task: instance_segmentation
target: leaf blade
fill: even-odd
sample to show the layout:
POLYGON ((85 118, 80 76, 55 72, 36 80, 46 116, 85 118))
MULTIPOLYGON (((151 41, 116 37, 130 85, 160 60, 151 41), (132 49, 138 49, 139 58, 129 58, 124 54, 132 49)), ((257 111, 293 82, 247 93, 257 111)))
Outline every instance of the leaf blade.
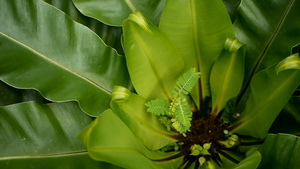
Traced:
POLYGON ((121 0, 123 1, 117 0, 104 1, 98 0, 88 0, 90 1, 82 0, 73 0, 76 7, 85 15, 96 19, 106 24, 114 26, 122 26, 122 21, 126 19, 129 15, 137 10, 141 11, 145 16, 155 24, 159 24, 158 23, 165 0, 158 0, 154 1, 148 0, 121 0))
POLYGON ((137 93, 148 100, 152 100, 158 98, 165 99, 170 101, 172 97, 172 90, 181 74, 184 68, 184 64, 179 52, 176 48, 156 27, 143 17, 141 13, 136 12, 123 22, 124 40, 124 46, 127 65, 130 76, 137 93))
POLYGON ((108 107, 110 98, 110 92, 114 84, 128 84, 128 75, 126 71, 125 59, 120 56, 111 48, 106 46, 98 36, 85 27, 74 22, 60 11, 41 1, 21 1, 15 0, 16 3, 11 3, 7 1, 1 1, 1 8, 2 6, 0 21, 6 20, 6 24, 0 24, 0 34, 1 40, 0 44, 1 56, 1 73, 0 78, 14 87, 25 88, 31 88, 38 89, 47 99, 55 101, 63 101, 74 100, 78 101, 85 112, 93 116, 97 116, 100 112, 108 107), (103 108, 97 106, 89 105, 88 101, 103 105, 103 108), (120 78, 110 78, 111 75, 116 75, 120 75, 120 78), (116 70, 112 70, 113 65, 117 67, 116 70), (55 16, 55 22, 51 16, 55 16), (90 41, 95 44, 89 45, 90 41), (22 19, 22 23, 17 21, 22 19))
MULTIPOLYGON (((293 93, 300 83, 300 70, 287 70, 282 72, 277 75, 275 71, 275 65, 264 70, 255 75, 250 84, 250 92, 249 97, 246 102, 244 110, 239 110, 241 115, 240 119, 233 125, 240 123, 240 126, 237 126, 233 131, 243 135, 249 135, 253 137, 263 139, 266 135, 273 122, 281 110, 287 102, 293 93)), ((242 106, 242 103, 238 105, 238 106, 242 106)))

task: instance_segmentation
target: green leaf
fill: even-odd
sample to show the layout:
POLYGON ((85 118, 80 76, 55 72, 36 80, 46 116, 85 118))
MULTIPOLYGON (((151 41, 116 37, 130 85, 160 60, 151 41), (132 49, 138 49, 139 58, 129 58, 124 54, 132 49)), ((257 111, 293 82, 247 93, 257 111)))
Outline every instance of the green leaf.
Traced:
POLYGON ((183 93, 183 94, 188 95, 190 93, 200 77, 200 73, 198 71, 197 73, 195 68, 192 68, 190 69, 180 77, 176 84, 178 85, 176 86, 175 87, 175 91, 173 92, 175 95, 179 95, 183 93))
POLYGON ((252 153, 242 161, 233 168, 234 169, 256 169, 258 166, 261 160, 262 156, 258 151, 256 151, 252 153))
POLYGON ((292 97, 277 117, 271 127, 269 131, 269 133, 287 133, 296 135, 300 135, 300 97, 292 97))
POLYGON ((122 26, 122 21, 128 17, 129 15, 137 10, 141 11, 146 17, 154 23, 158 24, 161 13, 165 0, 154 0, 156 1, 148 0, 111 0, 107 1, 99 0, 72 0, 76 6, 84 15, 97 19, 102 22, 109 25, 118 26, 122 26))
POLYGON ((233 24, 236 18, 238 7, 240 6, 241 0, 222 0, 226 8, 228 13, 230 16, 232 22, 233 24))
POLYGON ((158 116, 169 115, 170 113, 170 102, 166 101, 168 100, 159 99, 155 99, 157 100, 152 100, 148 101, 145 105, 148 107, 147 112, 153 113, 154 115, 158 116))
POLYGON ((171 111, 172 110, 174 112, 175 116, 172 120, 173 124, 171 125, 180 133, 184 133, 190 130, 192 118, 192 112, 191 112, 188 104, 187 101, 181 93, 179 96, 179 97, 174 100, 171 111))
MULTIPOLYGON (((221 0, 193 0, 189 1, 175 0, 167 0, 163 11, 159 28, 164 33, 170 38, 179 49, 183 57, 187 70, 192 67, 197 67, 197 72, 201 72, 201 77, 202 97, 210 96, 209 81, 211 68, 223 49, 226 38, 234 38, 234 33, 232 23, 224 5, 221 0)), ((193 96, 196 101, 197 102, 196 96, 193 96)), ((192 93, 198 92, 196 91, 192 93)))
POLYGON ((0 166, 4 169, 21 169, 58 168, 66 168, 79 169, 93 167, 91 168, 112 167, 112 165, 96 162, 89 158, 85 149, 80 142, 76 138, 79 132, 87 125, 91 122, 91 118, 85 115, 80 109, 77 104, 73 102, 63 103, 39 104, 35 102, 28 102, 1 107, 0 108, 0 150, 0 166))
POLYGON ((300 69, 300 62, 299 53, 296 53, 286 58, 280 62, 279 62, 275 68, 277 74, 282 71, 290 69, 300 69))
POLYGON ((22 157, 12 158, 8 160, 4 158, 0 160, 1 169, 56 169, 66 169, 64 168, 73 169, 81 169, 85 168, 94 169, 123 169, 119 167, 108 163, 95 161, 89 157, 88 152, 84 151, 86 152, 79 152, 71 154, 67 154, 57 155, 58 154, 51 155, 31 157, 27 156, 22 157))
POLYGON ((86 26, 95 32, 104 41, 106 45, 110 46, 117 50, 119 54, 123 54, 123 50, 121 44, 120 38, 122 33, 122 28, 118 27, 114 27, 107 25, 106 25, 99 21, 89 17, 87 17, 81 14, 74 5, 72 1, 73 0, 43 0, 46 2, 56 7, 61 10, 65 13, 73 20, 82 24, 86 26))
POLYGON ((10 157, 33 156, 70 153, 83 151, 85 150, 80 142, 76 138, 79 132, 87 125, 91 122, 91 119, 82 112, 75 102, 64 103, 40 104, 34 102, 27 102, 8 106, 0 107, 0 118, 1 122, 0 129, 1 133, 0 138, 1 143, 0 146, 1 150, 0 155, 2 157, 10 157))
POLYGON ((0 25, 0 79, 13 86, 19 88, 31 88, 36 89, 41 92, 44 97, 52 101, 62 101, 75 100, 79 102, 83 110, 90 115, 95 116, 99 115, 102 111, 109 107, 110 94, 114 84, 127 86, 129 81, 124 58, 120 56, 111 48, 106 46, 98 36, 87 28, 74 22, 67 16, 55 8, 41 1, 29 0, 28 1, 16 0, 12 1, 6 0, 0 2, 0 22, 6 23, 0 25))
MULTIPOLYGON (((133 134, 129 128, 121 121, 115 113, 108 109, 104 112, 89 126, 78 136, 85 144, 88 150, 90 156, 94 159, 100 161, 105 161, 126 168, 138 169, 142 168, 149 169, 160 169, 159 164, 154 163, 152 160, 157 160, 169 157, 177 153, 164 153, 157 151, 151 151, 144 146, 133 134)), ((170 163, 169 168, 175 168, 178 166, 173 166, 170 163)), ((176 160, 165 160, 170 162, 174 162, 174 165, 176 160)), ((152 141, 156 141, 154 137, 152 141)))
POLYGON ((127 98, 122 100, 115 100, 114 97, 119 97, 116 95, 121 95, 122 93, 115 94, 115 91, 113 94, 113 99, 111 103, 111 108, 128 127, 137 138, 142 141, 144 145, 148 147, 151 150, 157 150, 167 145, 168 144, 176 142, 175 133, 166 130, 166 128, 162 125, 158 119, 154 114, 146 112, 146 108, 145 106, 146 100, 140 96, 133 93, 127 98))
POLYGON ((236 38, 247 46, 246 58, 245 79, 244 85, 247 85, 253 75, 257 72, 275 64, 290 54, 290 49, 297 43, 299 43, 299 38, 295 35, 299 34, 300 23, 299 20, 300 12, 299 10, 300 2, 293 0, 266 0, 262 2, 261 0, 253 0, 249 1, 242 1, 238 11, 237 19, 234 24, 236 38))
POLYGON ((227 39, 225 43, 225 50, 221 54, 219 58, 215 63, 212 69, 210 80, 211 91, 212 97, 212 101, 213 115, 216 116, 225 106, 229 100, 237 96, 241 89, 243 81, 244 76, 245 58, 245 53, 246 49, 244 45, 237 40, 227 39))
POLYGON ((300 162, 298 157, 300 156, 300 150, 299 152, 300 144, 299 137, 291 135, 285 134, 279 134, 275 135, 273 134, 269 134, 266 138, 264 144, 259 148, 259 152, 260 150, 262 156, 262 160, 258 168, 261 169, 269 168, 276 169, 284 168, 289 169, 295 169, 300 167, 300 162))
POLYGON ((130 17, 123 22, 124 39, 123 44, 125 52, 126 60, 130 76, 137 93, 148 100, 153 100, 159 98, 171 101, 172 90, 176 84, 176 82, 184 69, 184 65, 180 53, 177 49, 168 39, 163 33, 158 30, 154 25, 144 18, 140 12, 136 12, 130 15, 130 17))
MULTIPOLYGON (((295 89, 299 86, 300 82, 300 74, 299 70, 286 70, 281 72, 277 75, 275 71, 275 65, 256 74, 253 78, 250 84, 249 94, 249 98, 247 99, 245 107, 243 111, 238 113, 242 114, 240 118, 233 126, 237 127, 232 131, 239 134, 246 135, 262 139, 265 137, 271 125, 281 110, 288 101, 295 89)), ((241 104, 237 105, 241 107, 241 104)))

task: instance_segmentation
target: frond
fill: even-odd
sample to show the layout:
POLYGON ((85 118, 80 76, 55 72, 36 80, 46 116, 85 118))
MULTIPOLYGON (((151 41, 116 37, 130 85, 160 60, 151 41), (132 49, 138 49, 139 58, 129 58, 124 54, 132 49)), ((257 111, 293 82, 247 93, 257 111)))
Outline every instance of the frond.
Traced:
POLYGON ((147 112, 153 113, 155 115, 160 116, 165 115, 169 115, 170 113, 170 104, 167 100, 159 99, 155 99, 157 100, 152 100, 148 101, 145 105, 148 107, 147 112))
POLYGON ((176 84, 178 85, 176 86, 175 87, 175 91, 173 91, 174 94, 178 94, 178 95, 182 93, 186 95, 190 93, 194 86, 197 82, 200 77, 200 72, 196 72, 196 69, 194 68, 192 68, 190 69, 180 77, 176 84))
POLYGON ((190 127, 191 127, 192 113, 189 108, 188 104, 186 100, 182 94, 180 94, 178 98, 174 100, 172 107, 171 105, 172 110, 175 115, 173 119, 172 120, 173 124, 172 125, 177 131, 181 133, 186 133, 184 132, 189 131, 190 127))

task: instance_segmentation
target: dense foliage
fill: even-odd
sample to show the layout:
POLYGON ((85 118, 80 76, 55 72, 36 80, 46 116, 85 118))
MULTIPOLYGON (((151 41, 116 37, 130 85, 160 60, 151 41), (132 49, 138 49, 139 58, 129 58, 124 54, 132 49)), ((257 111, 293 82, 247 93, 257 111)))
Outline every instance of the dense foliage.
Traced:
POLYGON ((80 0, 2 0, 0 4, 0 112, 0 168, 145 168, 211 168, 300 168, 299 157, 299 136, 300 123, 299 104, 300 64, 299 54, 300 18, 300 1, 290 0, 250 0, 246 1, 190 0, 128 0, 124 1, 80 0))

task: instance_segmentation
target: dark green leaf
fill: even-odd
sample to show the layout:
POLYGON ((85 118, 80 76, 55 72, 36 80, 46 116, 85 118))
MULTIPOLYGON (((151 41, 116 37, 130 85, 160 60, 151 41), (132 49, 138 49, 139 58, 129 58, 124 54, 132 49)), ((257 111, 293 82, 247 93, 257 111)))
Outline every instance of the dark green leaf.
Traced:
POLYGON ((53 169, 64 168, 80 169, 85 168, 92 168, 115 167, 108 164, 96 162, 89 158, 85 149, 76 137, 83 128, 91 122, 91 118, 85 115, 75 102, 63 103, 39 104, 35 102, 29 102, 1 107, 0 108, 0 162, 1 169, 32 169, 49 168, 53 169))
POLYGON ((26 156, 22 157, 12 158, 8 160, 4 158, 0 158, 0 163, 1 169, 123 169, 119 167, 112 164, 107 163, 103 162, 99 162, 94 160, 89 157, 88 152, 80 152, 78 153, 56 155, 58 154, 47 156, 38 156, 32 157, 26 156))
POLYGON ((122 26, 122 21, 128 17, 129 15, 137 10, 141 11, 147 18, 157 25, 159 21, 160 16, 165 0, 111 0, 107 1, 99 0, 72 0, 76 6, 84 15, 95 18, 104 23, 109 25, 118 26, 122 26))
POLYGON ((261 169, 271 168, 274 169, 295 169, 300 168, 300 162, 298 157, 300 156, 300 141, 299 137, 291 135, 285 134, 279 134, 275 135, 273 134, 269 134, 266 138, 264 144, 260 147, 259 151, 260 151, 262 156, 262 160, 258 168, 261 169))
POLYGON ((110 95, 114 84, 128 86, 129 81, 124 58, 120 56, 111 48, 106 46, 98 36, 87 28, 74 22, 67 16, 60 11, 42 1, 30 0, 26 1, 18 0, 6 0, 0 2, 0 22, 5 23, 0 25, 0 79, 11 85, 20 88, 33 88, 39 90, 45 98, 54 101, 62 101, 75 100, 79 102, 83 110, 90 115, 96 116, 109 107, 110 95))
MULTIPOLYGON (((295 89, 299 86, 300 82, 300 70, 286 70, 281 72, 277 75, 275 71, 275 65, 256 74, 253 78, 250 84, 249 97, 246 102, 245 109, 241 112, 237 112, 242 115, 235 125, 238 124, 237 128, 233 131, 239 134, 246 135, 258 138, 263 139, 266 135, 273 122, 281 110, 288 101, 295 89)), ((242 104, 237 105, 242 107, 242 104)))
POLYGON ((108 45, 112 47, 117 50, 119 54, 123 54, 123 50, 121 46, 121 42, 120 39, 122 32, 122 28, 109 26, 102 23, 97 20, 87 17, 83 15, 77 10, 72 1, 73 0, 43 0, 46 2, 58 8, 64 12, 69 16, 75 21, 80 23, 88 27, 100 36, 103 41, 108 45))
POLYGON ((6 157, 33 156, 70 153, 83 151, 85 150, 80 142, 76 137, 83 128, 91 122, 91 119, 82 112, 76 103, 72 102, 66 103, 55 103, 43 105, 33 102, 28 102, 8 106, 0 107, 0 129, 1 133, 0 138, 0 150, 1 148, 0 157, 6 157))
POLYGON ((272 65, 277 63, 284 58, 290 55, 290 49, 297 43, 299 43, 299 38, 295 35, 299 34, 300 28, 300 14, 299 12, 300 2, 293 0, 263 0, 265 1, 258 0, 242 1, 242 2, 239 8, 236 22, 234 24, 235 33, 238 40, 247 45, 246 60, 245 80, 244 85, 246 85, 249 80, 255 73, 272 65))

